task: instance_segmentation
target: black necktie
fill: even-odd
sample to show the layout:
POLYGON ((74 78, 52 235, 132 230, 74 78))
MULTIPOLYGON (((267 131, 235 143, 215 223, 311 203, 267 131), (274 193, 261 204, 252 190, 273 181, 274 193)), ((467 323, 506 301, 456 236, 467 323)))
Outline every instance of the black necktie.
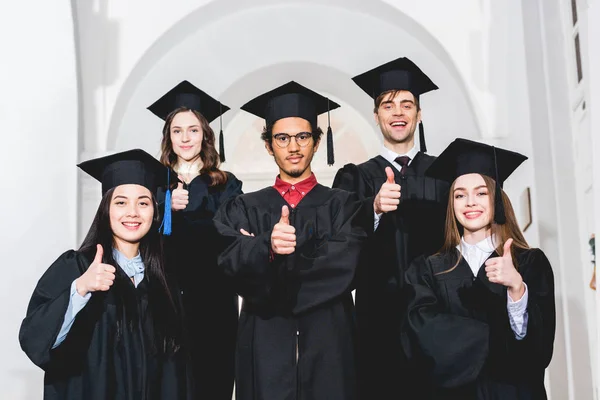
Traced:
POLYGON ((400 172, 402 176, 404 176, 406 168, 411 160, 410 157, 406 156, 400 156, 395 159, 395 160, 400 166, 401 164, 401 168, 400 172))

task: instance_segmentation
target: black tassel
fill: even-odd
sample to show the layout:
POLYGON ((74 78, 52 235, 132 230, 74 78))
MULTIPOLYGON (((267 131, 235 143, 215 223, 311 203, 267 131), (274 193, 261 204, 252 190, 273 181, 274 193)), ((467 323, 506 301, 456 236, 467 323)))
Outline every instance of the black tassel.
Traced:
POLYGON ((225 162, 226 158, 225 157, 224 142, 224 138, 222 126, 222 105, 219 101, 219 118, 220 124, 219 145, 219 155, 220 161, 221 163, 225 162))
POLYGON ((327 114, 328 119, 327 140, 327 162, 328 166, 332 166, 334 163, 334 156, 333 139, 333 135, 331 127, 330 114, 330 101, 328 97, 327 100, 327 105, 328 109, 327 114))
POLYGON ((494 221, 498 224, 502 225, 506 223, 506 218, 505 211, 502 199, 502 189, 499 181, 499 177, 497 163, 496 149, 494 145, 493 150, 494 163, 495 171, 495 178, 496 186, 494 204, 494 221))
POLYGON ((495 205, 494 221, 498 224, 502 225, 506 223, 506 217, 502 199, 502 189, 497 181, 496 182, 495 205))
POLYGON ((427 149, 425 139, 424 129, 422 121, 420 121, 419 124, 419 134, 420 150, 422 153, 426 153, 427 151, 427 149))
POLYGON ((327 130, 327 163, 330 167, 334 164, 334 153, 333 136, 331 127, 329 126, 327 130))
POLYGON ((220 161, 221 163, 225 162, 226 158, 225 159, 224 140, 223 130, 221 128, 219 136, 219 153, 220 161))

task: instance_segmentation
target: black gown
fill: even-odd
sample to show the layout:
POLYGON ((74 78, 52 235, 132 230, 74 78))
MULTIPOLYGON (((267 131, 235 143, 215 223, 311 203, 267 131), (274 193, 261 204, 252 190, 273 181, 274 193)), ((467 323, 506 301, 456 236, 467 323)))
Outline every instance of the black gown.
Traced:
MULTIPOLYGON (((217 258, 222 248, 213 222, 213 218, 217 210, 225 201, 242 193, 242 183, 232 173, 227 173, 228 178, 226 184, 219 186, 210 186, 210 177, 204 174, 196 177, 185 187, 189 196, 189 203, 184 210, 172 212, 172 235, 165 237, 165 251, 167 258, 167 263, 180 287, 194 372, 194 381, 198 399, 231 400, 234 382, 234 369, 235 345, 238 315, 238 298, 230 279, 217 266, 217 258)), ((164 193, 159 191, 158 198, 161 204, 164 200, 164 193)))
MULTIPOLYGON (((526 336, 521 340, 516 339, 510 325, 507 308, 507 287, 488 281, 483 265, 476 277, 463 257, 454 270, 441 274, 454 266, 459 256, 458 249, 449 254, 440 254, 417 260, 406 273, 407 289, 410 298, 407 318, 409 333, 416 345, 413 356, 421 358, 427 366, 431 392, 423 392, 422 399, 501 400, 538 400, 547 398, 544 386, 544 372, 552 357, 555 328, 554 278, 550 264, 543 252, 538 249, 516 250, 517 268, 528 288, 528 318, 526 336)), ((499 256, 494 252, 489 258, 499 256)))
POLYGON ((237 290, 244 300, 239 322, 236 367, 236 400, 352 400, 357 398, 355 376, 353 305, 351 291, 361 244, 366 235, 359 220, 374 210, 364 211, 355 195, 339 190, 331 189, 318 184, 302 200, 295 209, 291 208, 278 192, 271 187, 253 193, 242 195, 224 205, 218 212, 215 218, 217 229, 230 243, 219 259, 219 263, 226 273, 234 278, 237 290), (295 252, 289 255, 271 255, 270 237, 274 225, 279 222, 283 204, 290 208, 290 224, 296 228, 297 243, 295 252), (244 236, 238 231, 242 228, 253 233, 255 237, 244 236))
POLYGON ((183 347, 173 354, 154 349, 153 309, 149 295, 149 280, 146 275, 136 288, 121 268, 116 268, 115 284, 106 292, 94 292, 86 305, 77 315, 64 341, 56 348, 52 349, 61 327, 69 303, 71 283, 86 271, 94 257, 71 250, 60 256, 39 280, 29 304, 26 316, 22 323, 19 335, 21 347, 32 361, 45 371, 44 384, 44 399, 102 400, 191 399, 189 391, 188 359, 183 347), (123 303, 115 294, 115 285, 119 285, 134 299, 135 315, 128 324, 123 303))
POLYGON ((337 173, 332 186, 357 193, 364 202, 371 204, 386 179, 385 167, 392 167, 396 182, 401 185, 401 202, 396 211, 382 215, 378 228, 365 244, 358 272, 355 296, 359 338, 359 380, 362 399, 385 399, 395 397, 410 399, 417 398, 421 386, 419 382, 420 373, 416 365, 409 365, 401 347, 400 326, 406 311, 406 302, 403 296, 404 274, 413 259, 423 254, 430 255, 438 251, 443 242, 443 233, 449 183, 424 176, 425 171, 436 158, 420 152, 406 169, 404 177, 382 156, 375 157, 360 165, 348 164, 337 173))

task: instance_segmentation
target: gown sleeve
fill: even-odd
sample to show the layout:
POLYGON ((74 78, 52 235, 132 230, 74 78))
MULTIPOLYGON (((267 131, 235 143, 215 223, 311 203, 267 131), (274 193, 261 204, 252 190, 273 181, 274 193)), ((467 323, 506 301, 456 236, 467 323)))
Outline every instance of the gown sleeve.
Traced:
MULTIPOLYGON (((52 349, 61 328, 68 307, 71 294, 70 290, 72 282, 82 274, 87 267, 80 256, 76 252, 71 250, 60 256, 50 267, 39 280, 28 305, 26 316, 22 322, 19 334, 19 339, 21 347, 34 364, 43 369, 50 363, 52 349)), ((61 348, 60 344, 57 349, 61 348)))
POLYGON ((484 366, 489 351, 489 328, 487 324, 477 320, 444 312, 444 308, 436 294, 435 285, 435 280, 431 265, 431 257, 427 259, 420 257, 413 262, 406 273, 406 289, 408 305, 405 327, 408 331, 409 342, 412 348, 405 350, 414 357, 423 357, 423 363, 427 368, 436 386, 448 388, 458 387, 475 381, 484 366))
POLYGON ((518 365, 525 371, 533 369, 543 369, 548 366, 552 357, 556 325, 556 318, 554 280, 553 272, 549 261, 543 252, 538 249, 531 249, 523 260, 519 260, 519 270, 528 288, 528 299, 527 310, 528 316, 526 336, 521 340, 516 340, 513 335, 508 341, 508 350, 509 357, 515 357, 514 365, 518 365))
POLYGON ((224 249, 218 257, 218 263, 227 275, 233 278, 237 293, 249 302, 260 303, 268 300, 277 265, 281 264, 281 260, 278 256, 271 262, 269 257, 271 245, 270 241, 271 231, 264 232, 254 237, 246 236, 240 233, 241 228, 252 233, 252 227, 246 213, 246 208, 243 201, 240 197, 232 198, 221 206, 214 217, 215 226, 220 238, 223 242, 220 248, 224 249))

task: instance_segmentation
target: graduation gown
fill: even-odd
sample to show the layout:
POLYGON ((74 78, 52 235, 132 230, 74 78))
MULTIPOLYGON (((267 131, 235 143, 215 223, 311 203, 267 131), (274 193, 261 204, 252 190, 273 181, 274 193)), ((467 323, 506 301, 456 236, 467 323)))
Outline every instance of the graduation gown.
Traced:
MULTIPOLYGON (((181 290, 185 319, 194 371, 194 380, 197 394, 196 398, 207 398, 218 400, 231 400, 234 382, 234 366, 235 348, 238 314, 238 298, 230 279, 217 266, 217 256, 222 248, 220 240, 214 226, 213 218, 217 210, 223 202, 242 193, 242 183, 232 173, 227 173, 228 178, 226 184, 219 186, 210 186, 210 175, 199 175, 184 187, 189 193, 189 203, 184 210, 172 212, 172 235, 165 237, 165 252, 170 273, 174 273, 181 290)), ((164 202, 164 194, 159 192, 159 202, 164 202)))
MULTIPOLYGON (((510 326, 507 308, 507 288, 488 280, 483 265, 476 277, 463 257, 453 271, 440 274, 454 266, 459 256, 458 249, 449 254, 440 254, 416 261, 407 272, 406 277, 409 296, 407 327, 419 349, 415 356, 421 357, 428 368, 431 385, 423 388, 432 388, 431 392, 423 392, 422 399, 501 400, 538 400, 547 398, 544 387, 544 372, 552 357, 555 328, 554 278, 550 264, 543 252, 538 249, 518 250, 516 254, 518 269, 528 289, 528 321, 525 339, 517 340, 510 326)), ((499 256, 494 252, 489 258, 499 256)))
MULTIPOLYGON (((425 171, 436 158, 419 152, 406 169, 404 177, 382 156, 375 157, 360 165, 348 164, 337 173, 332 186, 357 193, 365 203, 371 204, 386 179, 385 168, 389 166, 394 170, 396 183, 401 184, 401 200, 397 210, 383 215, 373 236, 368 239, 361 254, 361 261, 357 275, 356 294, 355 298, 359 337, 359 379, 362 397, 376 399, 396 396, 400 398, 418 398, 411 394, 413 389, 420 390, 418 367, 408 364, 400 342, 400 325, 406 312, 406 303, 403 296, 404 274, 413 259, 422 254, 431 255, 442 246, 445 215, 449 188, 448 183, 424 176, 425 171)), ((373 222, 371 217, 370 225, 372 230, 373 222)))
POLYGON ((174 354, 153 350, 153 317, 148 293, 149 285, 147 275, 136 288, 124 272, 117 267, 115 282, 108 292, 93 292, 88 302, 77 315, 64 341, 56 348, 52 349, 63 322, 70 298, 70 289, 72 282, 87 270, 94 257, 75 251, 67 251, 56 260, 40 279, 34 291, 19 333, 21 347, 32 361, 45 371, 44 384, 44 399, 129 400, 152 399, 188 399, 187 358, 182 348, 174 354), (122 285, 135 299, 135 316, 127 323, 123 303, 116 298, 114 290, 116 284, 122 285))
POLYGON ((219 258, 219 263, 226 273, 234 278, 237 291, 244 299, 239 324, 236 363, 236 400, 356 400, 353 305, 351 291, 361 243, 366 236, 358 221, 362 216, 362 208, 354 195, 317 184, 295 208, 291 207, 273 187, 239 196, 225 204, 217 213, 215 220, 218 231, 229 240, 229 245, 219 258), (296 228, 297 245, 294 253, 287 255, 272 255, 270 239, 274 225, 280 221, 282 205, 287 205, 290 210, 290 224, 296 228), (251 237, 240 234, 241 227, 256 236, 251 237))

